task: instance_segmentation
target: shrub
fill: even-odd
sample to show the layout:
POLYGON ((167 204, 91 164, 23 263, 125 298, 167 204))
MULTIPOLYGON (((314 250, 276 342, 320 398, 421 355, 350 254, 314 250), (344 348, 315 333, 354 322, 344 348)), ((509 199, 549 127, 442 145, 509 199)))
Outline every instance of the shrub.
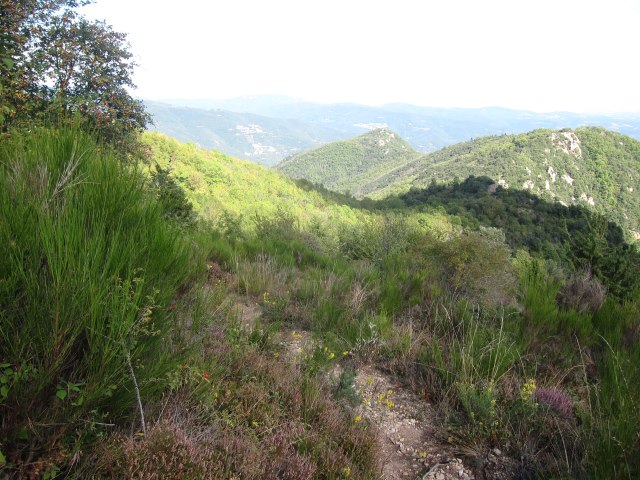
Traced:
POLYGON ((540 387, 535 389, 533 396, 536 401, 551 408, 557 412, 567 417, 571 416, 573 404, 571 397, 565 392, 554 387, 540 387))
POLYGON ((506 245, 488 240, 478 233, 471 232, 447 241, 426 243, 426 253, 439 263, 443 285, 448 290, 473 302, 477 302, 487 305, 508 305, 514 301, 515 291, 515 273, 510 258, 510 252, 506 245))
POLYGON ((187 240, 178 238, 176 231, 165 221, 159 204, 144 190, 144 178, 119 159, 117 155, 75 127, 56 129, 37 129, 28 134, 11 136, 0 148, 0 242, 8 248, 0 259, 0 359, 15 373, 0 400, 0 437, 9 461, 16 464, 28 458, 34 459, 56 449, 73 453, 96 426, 133 410, 135 399, 131 373, 134 369, 142 396, 147 399, 164 386, 158 380, 178 359, 171 358, 165 335, 175 319, 172 307, 176 294, 195 270, 187 240))
POLYGON ((192 204, 187 200, 184 191, 170 174, 170 169, 163 169, 160 165, 156 163, 155 170, 151 172, 152 180, 152 185, 156 190, 159 203, 162 207, 164 216, 170 221, 183 228, 191 228, 195 225, 196 217, 192 204))
POLYGON ((574 274, 560 289, 556 297, 556 302, 559 307, 566 310, 573 309, 581 313, 594 313, 598 311, 604 302, 606 295, 606 289, 600 281, 592 275, 589 270, 583 270, 574 274))

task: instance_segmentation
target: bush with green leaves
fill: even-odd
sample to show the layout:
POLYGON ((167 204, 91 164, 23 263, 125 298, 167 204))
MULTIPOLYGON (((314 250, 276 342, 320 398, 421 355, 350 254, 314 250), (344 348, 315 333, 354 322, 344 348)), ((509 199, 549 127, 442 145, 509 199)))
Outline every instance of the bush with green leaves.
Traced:
POLYGON ((151 172, 152 184, 157 193, 158 200, 163 209, 164 217, 180 227, 188 229, 192 228, 195 224, 197 218, 192 205, 188 200, 183 190, 171 175, 171 171, 156 164, 155 170, 151 172))
POLYGON ((199 253, 190 251, 189 243, 164 219, 162 207, 144 187, 144 177, 119 159, 109 148, 98 144, 78 128, 40 129, 27 134, 12 134, 0 147, 0 242, 7 249, 0 259, 0 357, 5 375, 0 403, 2 451, 15 466, 28 459, 35 461, 48 450, 73 454, 100 426, 135 411, 134 376, 144 399, 164 388, 161 378, 178 360, 167 347, 167 333, 176 319, 172 306, 178 292, 198 270, 193 261, 199 253))

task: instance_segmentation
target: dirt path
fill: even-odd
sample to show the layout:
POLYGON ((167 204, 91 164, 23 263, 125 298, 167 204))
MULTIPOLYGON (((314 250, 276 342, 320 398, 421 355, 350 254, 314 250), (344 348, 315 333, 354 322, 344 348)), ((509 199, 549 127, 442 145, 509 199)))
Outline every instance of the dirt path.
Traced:
MULTIPOLYGON (((366 421, 376 429, 384 458, 381 480, 427 479, 444 480, 469 480, 475 478, 472 472, 464 466, 461 460, 455 457, 452 447, 439 439, 436 433, 436 414, 431 404, 409 389, 402 386, 391 376, 379 371, 371 366, 358 367, 353 386, 362 400, 355 413, 357 421, 366 421)), ((313 348, 314 341, 309 331, 283 330, 278 335, 278 339, 285 349, 286 355, 292 363, 298 362, 303 353, 313 348)), ((251 328, 255 322, 262 314, 262 309, 252 298, 240 296, 237 300, 238 318, 246 328, 251 328)), ((337 367, 339 371, 331 373, 336 379, 341 368, 337 367)))
POLYGON ((453 456, 452 448, 437 438, 435 424, 435 412, 432 405, 408 389, 401 386, 389 376, 371 367, 359 368, 355 381, 355 387, 362 399, 362 403, 358 408, 358 414, 377 427, 384 457, 384 466, 381 478, 385 480, 408 479, 428 479, 433 478, 439 480, 458 479, 474 479, 473 474, 463 465, 461 460, 453 456))
MULTIPOLYGON (((370 366, 358 367, 353 387, 358 393, 362 402, 356 409, 355 421, 365 421, 376 427, 384 461, 381 480, 419 479, 454 480, 470 480, 476 477, 467 469, 459 458, 455 458, 452 447, 438 439, 435 426, 436 415, 432 405, 410 390, 401 386, 392 377, 370 366)), ((313 347, 313 340, 309 332, 292 330, 281 332, 281 341, 291 361, 296 362, 300 355, 313 347)), ((336 380, 339 376, 341 369, 339 365, 330 375, 336 380)))

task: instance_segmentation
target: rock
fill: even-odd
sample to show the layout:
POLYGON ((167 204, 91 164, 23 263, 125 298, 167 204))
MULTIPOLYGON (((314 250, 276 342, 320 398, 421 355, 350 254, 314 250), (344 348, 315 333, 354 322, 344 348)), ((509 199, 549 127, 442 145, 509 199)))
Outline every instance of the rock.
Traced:
POLYGON ((495 448, 491 451, 497 456, 501 456, 502 454, 501 450, 497 448, 495 448))

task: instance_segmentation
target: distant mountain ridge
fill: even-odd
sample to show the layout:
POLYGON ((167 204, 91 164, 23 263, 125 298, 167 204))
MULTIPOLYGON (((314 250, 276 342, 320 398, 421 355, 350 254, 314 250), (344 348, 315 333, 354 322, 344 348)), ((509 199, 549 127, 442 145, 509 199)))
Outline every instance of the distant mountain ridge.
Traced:
MULTIPOLYGON (((453 145, 429 154, 417 154, 415 158, 379 175, 381 166, 376 163, 359 162, 358 166, 371 164, 371 172, 359 172, 358 179, 367 179, 351 191, 361 197, 382 198, 391 194, 401 194, 412 188, 424 188, 434 183, 449 183, 457 179, 461 181, 471 175, 492 177, 497 183, 491 188, 527 190, 549 201, 556 201, 564 205, 583 205, 603 214, 623 227, 630 239, 640 240, 640 142, 630 137, 598 127, 582 127, 574 130, 568 129, 557 130, 539 129, 525 134, 484 137, 453 145)), ((347 142, 338 142, 292 157, 297 160, 296 170, 304 178, 336 189, 352 180, 348 175, 341 179, 326 170, 315 168, 323 160, 317 157, 319 152, 334 152, 347 142)), ((288 162, 283 162, 278 168, 295 176, 288 162)), ((342 165, 342 171, 349 172, 351 167, 342 165)), ((381 151, 370 153, 373 157, 382 155, 381 151)))
POLYGON ((640 113, 600 114, 581 114, 564 112, 538 113, 494 107, 469 109, 455 108, 433 108, 402 104, 392 104, 376 107, 353 104, 337 104, 329 105, 304 102, 287 97, 255 96, 220 101, 210 100, 169 100, 165 102, 144 101, 156 124, 152 129, 188 142, 270 166, 297 152, 337 140, 345 140, 376 128, 387 128, 397 133, 417 151, 425 153, 480 136, 521 133, 540 128, 576 128, 582 126, 600 126, 640 139, 640 113))
POLYGON ((186 142, 190 142, 202 147, 219 151, 243 159, 249 160, 266 165, 273 165, 283 158, 296 152, 326 143, 340 138, 339 134, 331 129, 320 125, 307 124, 303 121, 292 119, 278 119, 250 113, 240 113, 223 110, 207 110, 188 107, 173 106, 168 104, 146 101, 145 106, 148 112, 152 114, 154 124, 150 129, 186 142))

